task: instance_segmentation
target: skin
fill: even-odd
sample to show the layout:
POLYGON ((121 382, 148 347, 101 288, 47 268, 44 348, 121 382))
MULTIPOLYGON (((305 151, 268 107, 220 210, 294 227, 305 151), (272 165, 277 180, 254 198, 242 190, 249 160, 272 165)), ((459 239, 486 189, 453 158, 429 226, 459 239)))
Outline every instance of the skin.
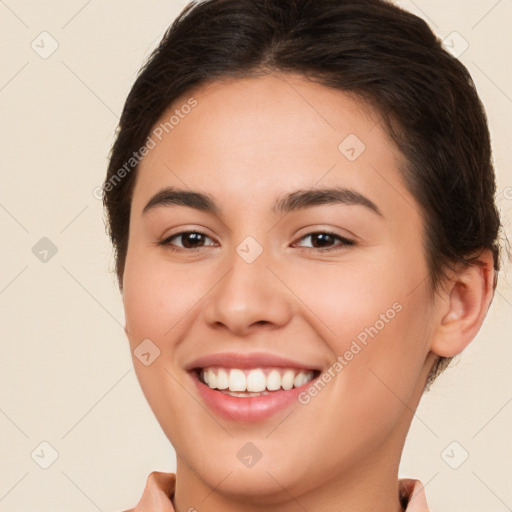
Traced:
MULTIPOLYGON (((123 294, 127 332, 132 352, 147 337, 162 351, 149 367, 134 358, 134 366, 144 394, 177 455, 177 483, 173 503, 177 511, 279 511, 350 511, 399 512, 398 469, 405 438, 436 355, 452 356, 462 351, 478 332, 492 299, 492 255, 485 250, 480 257, 483 266, 471 266, 453 275, 433 301, 429 293, 425 255, 422 244, 423 220, 417 201, 405 188, 398 169, 404 160, 372 109, 348 94, 309 82, 298 75, 274 75, 216 82, 193 91, 198 105, 148 153, 140 165, 133 195, 123 294), (326 371, 364 328, 373 325, 396 302, 403 307, 327 386, 306 405, 298 403, 265 421, 247 424, 224 419, 206 408, 183 367, 201 355, 222 352, 266 352, 296 359, 326 371), (351 187, 375 202, 383 216, 357 204, 328 204, 280 215, 271 212, 274 201, 289 191, 333 186, 351 187), (219 216, 184 206, 163 206, 141 213, 148 201, 167 185, 211 194, 222 210, 219 216), (367 148, 355 161, 349 161, 337 147, 350 134, 356 134, 367 148), (250 265, 236 253, 236 247, 249 235, 263 247, 263 253, 250 265), (190 236, 175 237, 172 242, 182 253, 156 244, 174 234, 197 230, 207 234, 194 253, 190 236), (250 440, 263 455, 256 465, 247 469, 236 454, 250 440), (357 243, 347 246, 335 238, 321 244, 312 232, 332 231, 357 243), (327 253, 323 247, 338 247, 327 253)), ((174 104, 162 119, 188 100, 190 92, 174 104)))

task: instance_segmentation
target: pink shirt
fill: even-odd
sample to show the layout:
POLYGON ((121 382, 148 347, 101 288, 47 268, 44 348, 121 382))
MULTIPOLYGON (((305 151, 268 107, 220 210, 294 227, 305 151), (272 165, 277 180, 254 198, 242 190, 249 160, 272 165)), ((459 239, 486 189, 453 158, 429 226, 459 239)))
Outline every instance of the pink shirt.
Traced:
MULTIPOLYGON (((149 475, 142 497, 136 507, 123 512, 175 512, 171 499, 175 486, 176 475, 173 473, 155 472, 149 475)), ((406 512, 429 512, 423 486, 419 480, 413 479, 399 479, 399 486, 400 495, 404 497, 407 503, 406 512)))

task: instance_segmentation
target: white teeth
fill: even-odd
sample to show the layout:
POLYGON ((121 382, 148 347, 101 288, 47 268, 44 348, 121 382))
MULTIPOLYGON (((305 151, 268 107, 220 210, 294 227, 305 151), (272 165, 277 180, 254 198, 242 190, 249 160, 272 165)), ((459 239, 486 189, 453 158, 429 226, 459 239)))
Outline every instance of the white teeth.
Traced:
POLYGON ((250 371, 247 377, 247 386, 246 390, 249 392, 260 392, 266 390, 266 377, 261 369, 257 369, 250 371))
POLYGON ((294 387, 299 387, 305 383, 306 382, 305 377, 305 375, 301 373, 300 373, 295 376, 294 383, 293 382, 294 387))
POLYGON ((229 387, 229 378, 228 374, 225 370, 221 369, 219 369, 217 375, 216 387, 221 390, 226 389, 229 387))
POLYGON ((273 369, 275 370, 271 370, 267 376, 267 386, 266 386, 268 390, 276 390, 280 389, 281 385, 281 376, 278 370, 273 369))
POLYGON ((241 392, 246 390, 247 382, 245 374, 242 370, 235 369, 231 369, 229 375, 229 390, 234 392, 237 391, 241 392))
POLYGON ((207 372, 207 376, 208 384, 212 389, 216 389, 217 386, 216 383, 217 380, 216 375, 212 369, 209 369, 207 372))
POLYGON ((286 370, 283 376, 281 384, 283 388, 283 389, 288 390, 292 388, 293 386, 295 376, 295 372, 292 370, 286 370))
POLYGON ((233 396, 256 396, 268 394, 269 391, 275 391, 280 389, 289 390, 295 387, 300 387, 313 379, 314 371, 288 369, 284 370, 272 369, 265 371, 261 368, 248 370, 221 368, 208 368, 201 371, 202 380, 212 389, 226 390, 224 392, 233 396))
POLYGON ((243 397, 245 398, 251 396, 261 396, 270 394, 270 392, 265 390, 266 391, 260 392, 254 392, 248 393, 250 392, 233 392, 229 391, 223 392, 226 394, 237 397, 243 397))

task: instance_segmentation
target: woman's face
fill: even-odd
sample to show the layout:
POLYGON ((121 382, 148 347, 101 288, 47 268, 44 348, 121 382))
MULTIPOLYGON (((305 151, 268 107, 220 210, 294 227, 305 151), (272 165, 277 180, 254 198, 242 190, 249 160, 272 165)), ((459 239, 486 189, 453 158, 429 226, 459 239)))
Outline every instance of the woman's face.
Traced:
POLYGON ((374 112, 346 94, 291 75, 263 77, 213 83, 178 101, 161 119, 168 125, 155 131, 154 145, 139 167, 132 202, 123 294, 127 330, 137 375, 148 402, 177 453, 179 471, 218 491, 255 495, 294 495, 340 479, 347 485, 362 474, 396 472, 404 439, 433 359, 430 349, 435 311, 430 300, 419 207, 402 182, 398 169, 403 159, 374 112), (224 384, 231 379, 232 390, 248 379, 253 386, 282 387, 259 397, 237 397, 210 388, 197 377, 205 367, 224 384), (208 195, 209 202, 195 196, 190 201, 168 194, 148 203, 164 189, 208 195), (317 378, 305 383, 299 376, 296 388, 284 390, 301 369, 317 378))

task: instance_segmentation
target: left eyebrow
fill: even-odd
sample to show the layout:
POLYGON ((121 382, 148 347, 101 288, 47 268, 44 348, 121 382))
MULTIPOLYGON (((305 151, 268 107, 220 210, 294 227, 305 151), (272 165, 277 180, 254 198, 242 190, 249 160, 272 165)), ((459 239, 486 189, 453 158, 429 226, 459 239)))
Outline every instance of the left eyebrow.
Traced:
POLYGON ((316 206, 330 204, 344 204, 364 206, 380 216, 384 217, 377 205, 364 195, 354 190, 343 187, 333 187, 335 188, 311 189, 300 190, 287 194, 276 202, 272 210, 275 214, 284 213, 316 206))
MULTIPOLYGON (((384 217, 377 205, 367 197, 352 189, 341 187, 331 188, 298 190, 287 194, 277 200, 272 209, 273 214, 280 214, 321 205, 334 204, 362 205, 382 217, 384 217)), ((156 207, 178 205, 185 206, 219 215, 222 211, 210 195, 194 191, 178 189, 173 187, 166 187, 153 196, 143 209, 143 214, 156 207)))

